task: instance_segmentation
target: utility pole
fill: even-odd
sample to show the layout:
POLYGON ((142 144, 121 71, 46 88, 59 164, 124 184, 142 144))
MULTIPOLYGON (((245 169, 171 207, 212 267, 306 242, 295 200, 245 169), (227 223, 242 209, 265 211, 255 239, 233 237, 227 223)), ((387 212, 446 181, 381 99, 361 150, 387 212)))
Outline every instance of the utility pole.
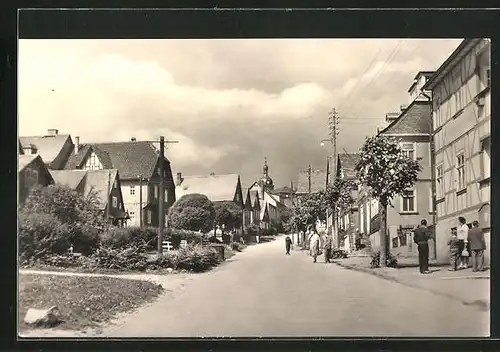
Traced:
POLYGON ((312 169, 310 164, 308 167, 308 192, 310 195, 311 191, 311 179, 312 169))
MULTIPOLYGON (((333 161, 331 174, 334 176, 330 178, 330 183, 334 183, 337 176, 337 158, 338 160, 337 152, 337 136, 339 132, 338 129, 338 113, 334 107, 329 113, 328 123, 329 127, 329 133, 330 137, 333 147, 333 161)), ((333 208, 332 211, 333 229, 332 233, 336 239, 336 247, 338 248, 340 245, 340 240, 338 232, 337 219, 337 209, 333 208)))
POLYGON ((160 138, 160 148, 159 171, 160 176, 159 191, 159 219, 158 242, 158 256, 162 256, 162 248, 164 225, 165 220, 164 207, 164 145, 165 141, 163 135, 160 138))

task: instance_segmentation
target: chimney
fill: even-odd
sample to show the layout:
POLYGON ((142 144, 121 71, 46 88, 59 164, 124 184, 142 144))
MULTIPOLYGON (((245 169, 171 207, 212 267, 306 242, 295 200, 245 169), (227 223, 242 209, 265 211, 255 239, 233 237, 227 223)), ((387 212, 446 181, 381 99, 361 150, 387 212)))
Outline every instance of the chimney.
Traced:
POLYGON ((78 136, 75 137, 75 141, 74 148, 75 154, 78 154, 80 147, 80 137, 78 136))
POLYGON ((391 112, 386 114, 386 122, 390 123, 398 118, 400 114, 400 112, 391 112))
POLYGON ((48 129, 48 135, 50 136, 54 136, 58 135, 58 129, 48 129))
POLYGON ((176 186, 180 186, 182 182, 182 173, 180 172, 177 173, 176 186))
POLYGON ((400 108, 401 112, 405 111, 408 107, 408 105, 404 104, 405 105, 401 105, 400 108))
POLYGON ((134 137, 132 137, 131 140, 132 142, 136 142, 136 138, 134 137))

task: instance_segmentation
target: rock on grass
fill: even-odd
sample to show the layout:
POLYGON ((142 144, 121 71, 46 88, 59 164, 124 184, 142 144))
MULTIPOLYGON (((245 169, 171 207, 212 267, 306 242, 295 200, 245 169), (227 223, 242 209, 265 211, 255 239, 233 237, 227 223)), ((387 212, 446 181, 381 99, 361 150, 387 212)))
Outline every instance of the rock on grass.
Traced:
MULTIPOLYGON (((135 280, 104 277, 87 277, 63 276, 40 274, 19 274, 19 321, 22 322, 29 308, 46 309, 56 305, 59 309, 62 321, 57 329, 65 329, 78 330, 95 327, 99 324, 111 320, 116 314, 131 310, 153 300, 163 292, 163 288, 157 284, 151 282, 135 280)), ((26 323, 20 323, 20 329, 25 330, 30 328, 26 323)))

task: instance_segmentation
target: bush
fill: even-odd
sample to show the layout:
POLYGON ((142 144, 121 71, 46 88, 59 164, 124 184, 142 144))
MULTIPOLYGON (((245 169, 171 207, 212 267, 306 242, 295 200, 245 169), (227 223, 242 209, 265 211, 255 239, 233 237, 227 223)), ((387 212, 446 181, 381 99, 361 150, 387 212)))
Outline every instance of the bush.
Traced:
POLYGON ((63 268, 80 267, 81 265, 80 259, 71 254, 51 254, 38 259, 37 262, 44 265, 55 266, 53 267, 63 268))
POLYGON ((204 235, 200 233, 195 231, 177 229, 171 228, 167 228, 164 235, 164 240, 172 242, 173 248, 179 248, 181 240, 186 240, 190 244, 201 244, 204 235))
POLYGON ((208 270, 213 267, 217 266, 219 263, 218 255, 215 249, 208 247, 203 247, 198 245, 196 246, 188 246, 187 248, 181 249, 177 252, 177 268, 197 272, 202 272, 208 270))
MULTIPOLYGON (((386 263, 387 267, 393 267, 393 268, 397 267, 397 258, 389 252, 387 254, 386 263)), ((379 268, 380 266, 380 251, 377 251, 372 257, 371 264, 371 268, 379 268)))
POLYGON ((54 215, 39 213, 21 213, 19 216, 19 229, 18 233, 19 239, 19 251, 22 261, 26 261, 32 259, 36 259, 49 254, 61 254, 67 252, 70 246, 70 240, 69 229, 67 225, 63 224, 54 215))
POLYGON ((143 254, 145 248, 139 247, 131 247, 124 249, 116 249, 101 247, 94 252, 88 259, 91 259, 86 265, 94 265, 99 268, 105 269, 128 270, 134 270, 143 271, 147 269, 148 261, 148 257, 143 254))
POLYGON ((252 224, 246 228, 246 231, 247 235, 252 236, 258 235, 259 231, 259 227, 257 225, 253 224, 252 224))
POLYGON ((104 247, 116 249, 124 249, 130 247, 139 246, 147 250, 154 250, 157 246, 158 229, 150 227, 128 227, 126 228, 117 228, 111 229, 101 234, 100 235, 100 241, 102 246, 104 247))
POLYGON ((344 259, 348 257, 348 253, 344 250, 337 248, 335 249, 333 249, 331 253, 331 259, 344 259))

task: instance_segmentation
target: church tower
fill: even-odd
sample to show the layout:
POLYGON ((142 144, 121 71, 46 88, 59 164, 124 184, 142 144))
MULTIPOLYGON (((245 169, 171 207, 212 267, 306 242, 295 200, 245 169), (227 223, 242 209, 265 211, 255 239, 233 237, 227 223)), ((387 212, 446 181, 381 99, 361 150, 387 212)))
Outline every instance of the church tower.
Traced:
POLYGON ((267 159, 266 157, 264 162, 263 169, 263 175, 259 182, 260 183, 262 188, 268 190, 274 190, 274 186, 273 181, 271 177, 269 177, 269 168, 267 163, 267 159))

